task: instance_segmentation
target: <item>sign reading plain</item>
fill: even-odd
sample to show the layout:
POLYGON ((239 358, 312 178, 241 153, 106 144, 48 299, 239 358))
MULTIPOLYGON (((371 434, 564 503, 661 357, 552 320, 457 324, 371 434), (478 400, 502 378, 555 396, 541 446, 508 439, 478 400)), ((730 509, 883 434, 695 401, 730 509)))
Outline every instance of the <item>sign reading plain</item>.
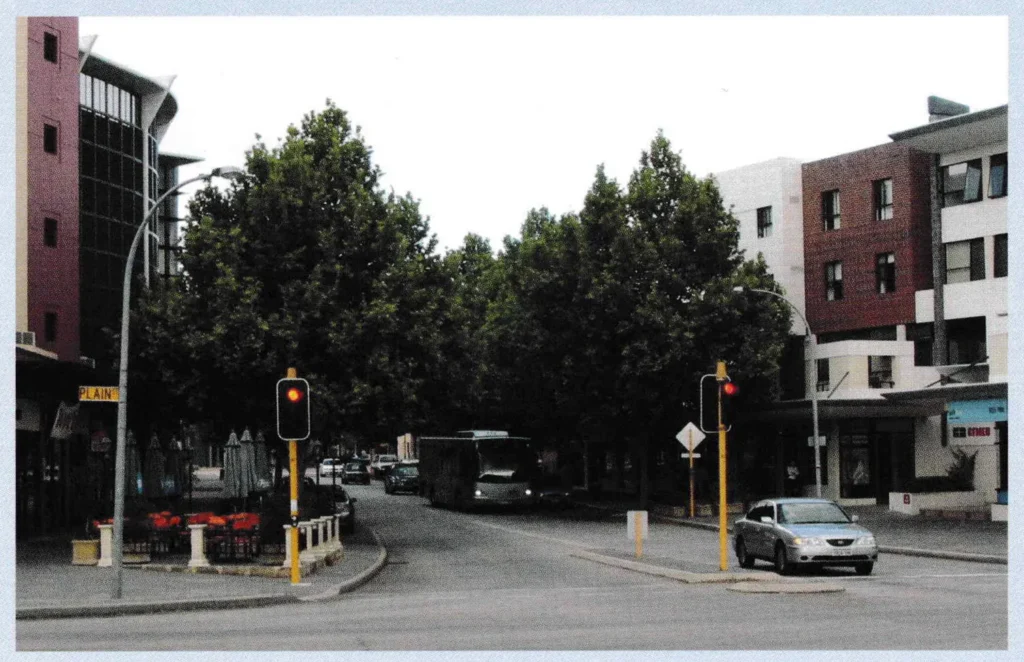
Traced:
POLYGON ((119 398, 119 387, 105 386, 80 386, 78 390, 79 402, 91 401, 102 402, 118 402, 119 398))

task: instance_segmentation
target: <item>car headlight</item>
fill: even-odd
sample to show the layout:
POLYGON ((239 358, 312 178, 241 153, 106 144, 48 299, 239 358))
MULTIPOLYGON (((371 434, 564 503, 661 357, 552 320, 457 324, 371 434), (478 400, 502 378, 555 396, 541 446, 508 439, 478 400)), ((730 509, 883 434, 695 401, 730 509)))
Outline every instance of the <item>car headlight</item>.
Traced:
POLYGON ((876 545, 876 541, 873 535, 869 535, 867 536, 863 536, 859 538, 854 543, 858 545, 863 545, 872 546, 876 545))
POLYGON ((478 496, 482 496, 482 491, 478 489, 476 490, 475 491, 475 496, 480 497, 478 496))
POLYGON ((527 496, 531 496, 532 495, 532 491, 530 489, 526 489, 525 491, 525 495, 527 496))
POLYGON ((815 537, 798 537, 793 539, 793 543, 799 546, 822 545, 826 544, 824 539, 815 537))

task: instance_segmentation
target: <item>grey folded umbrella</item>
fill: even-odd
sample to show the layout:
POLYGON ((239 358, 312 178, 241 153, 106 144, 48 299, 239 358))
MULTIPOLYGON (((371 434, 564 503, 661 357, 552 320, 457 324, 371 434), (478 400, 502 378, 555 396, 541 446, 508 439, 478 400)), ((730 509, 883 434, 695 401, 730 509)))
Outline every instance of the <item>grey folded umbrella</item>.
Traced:
POLYGON ((242 491, 241 445, 235 432, 232 431, 225 446, 224 459, 224 479, 223 496, 227 498, 240 498, 248 495, 242 491))
POLYGON ((165 474, 165 462, 166 458, 163 452, 157 435, 153 433, 145 455, 143 470, 143 495, 147 498, 158 498, 163 496, 163 482, 165 474))

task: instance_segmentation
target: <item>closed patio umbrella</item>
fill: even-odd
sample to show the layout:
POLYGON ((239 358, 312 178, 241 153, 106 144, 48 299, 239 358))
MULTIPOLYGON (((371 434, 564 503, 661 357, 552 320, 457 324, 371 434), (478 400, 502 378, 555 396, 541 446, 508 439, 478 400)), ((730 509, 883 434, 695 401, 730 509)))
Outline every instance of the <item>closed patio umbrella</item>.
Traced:
POLYGON ((254 442, 256 477, 257 475, 256 487, 257 491, 268 491, 272 485, 272 481, 265 439, 262 431, 258 431, 254 442))
POLYGON ((242 480, 241 480, 243 496, 247 496, 256 489, 256 484, 257 478, 255 464, 255 452, 252 435, 247 427, 243 432, 241 439, 240 438, 241 451, 240 455, 242 468, 241 473, 242 480))
POLYGON ((232 431, 225 446, 224 459, 224 478, 223 497, 231 499, 237 499, 247 495, 241 491, 242 486, 241 481, 241 445, 235 432, 232 431))
POLYGON ((143 495, 148 499, 163 497, 163 482, 165 474, 165 463, 166 457, 162 450, 158 437, 154 432, 151 438, 144 460, 143 471, 143 495))
POLYGON ((126 435, 125 446, 125 498, 129 499, 137 497, 140 493, 140 464, 138 447, 133 432, 129 430, 126 435))
POLYGON ((180 496, 182 492, 185 481, 183 465, 181 455, 181 443, 176 437, 172 437, 166 453, 165 468, 165 474, 163 482, 163 494, 166 496, 180 496))

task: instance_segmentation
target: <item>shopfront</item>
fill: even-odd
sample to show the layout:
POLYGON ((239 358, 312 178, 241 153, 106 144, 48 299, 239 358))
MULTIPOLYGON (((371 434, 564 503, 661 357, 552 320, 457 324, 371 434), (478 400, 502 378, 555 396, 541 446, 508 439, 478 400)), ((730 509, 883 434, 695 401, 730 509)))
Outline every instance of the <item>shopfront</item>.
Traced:
POLYGON ((838 423, 839 439, 840 499, 873 499, 880 504, 888 504, 888 492, 903 489, 905 483, 914 477, 914 429, 913 420, 908 418, 886 418, 870 419, 842 419, 838 423))

